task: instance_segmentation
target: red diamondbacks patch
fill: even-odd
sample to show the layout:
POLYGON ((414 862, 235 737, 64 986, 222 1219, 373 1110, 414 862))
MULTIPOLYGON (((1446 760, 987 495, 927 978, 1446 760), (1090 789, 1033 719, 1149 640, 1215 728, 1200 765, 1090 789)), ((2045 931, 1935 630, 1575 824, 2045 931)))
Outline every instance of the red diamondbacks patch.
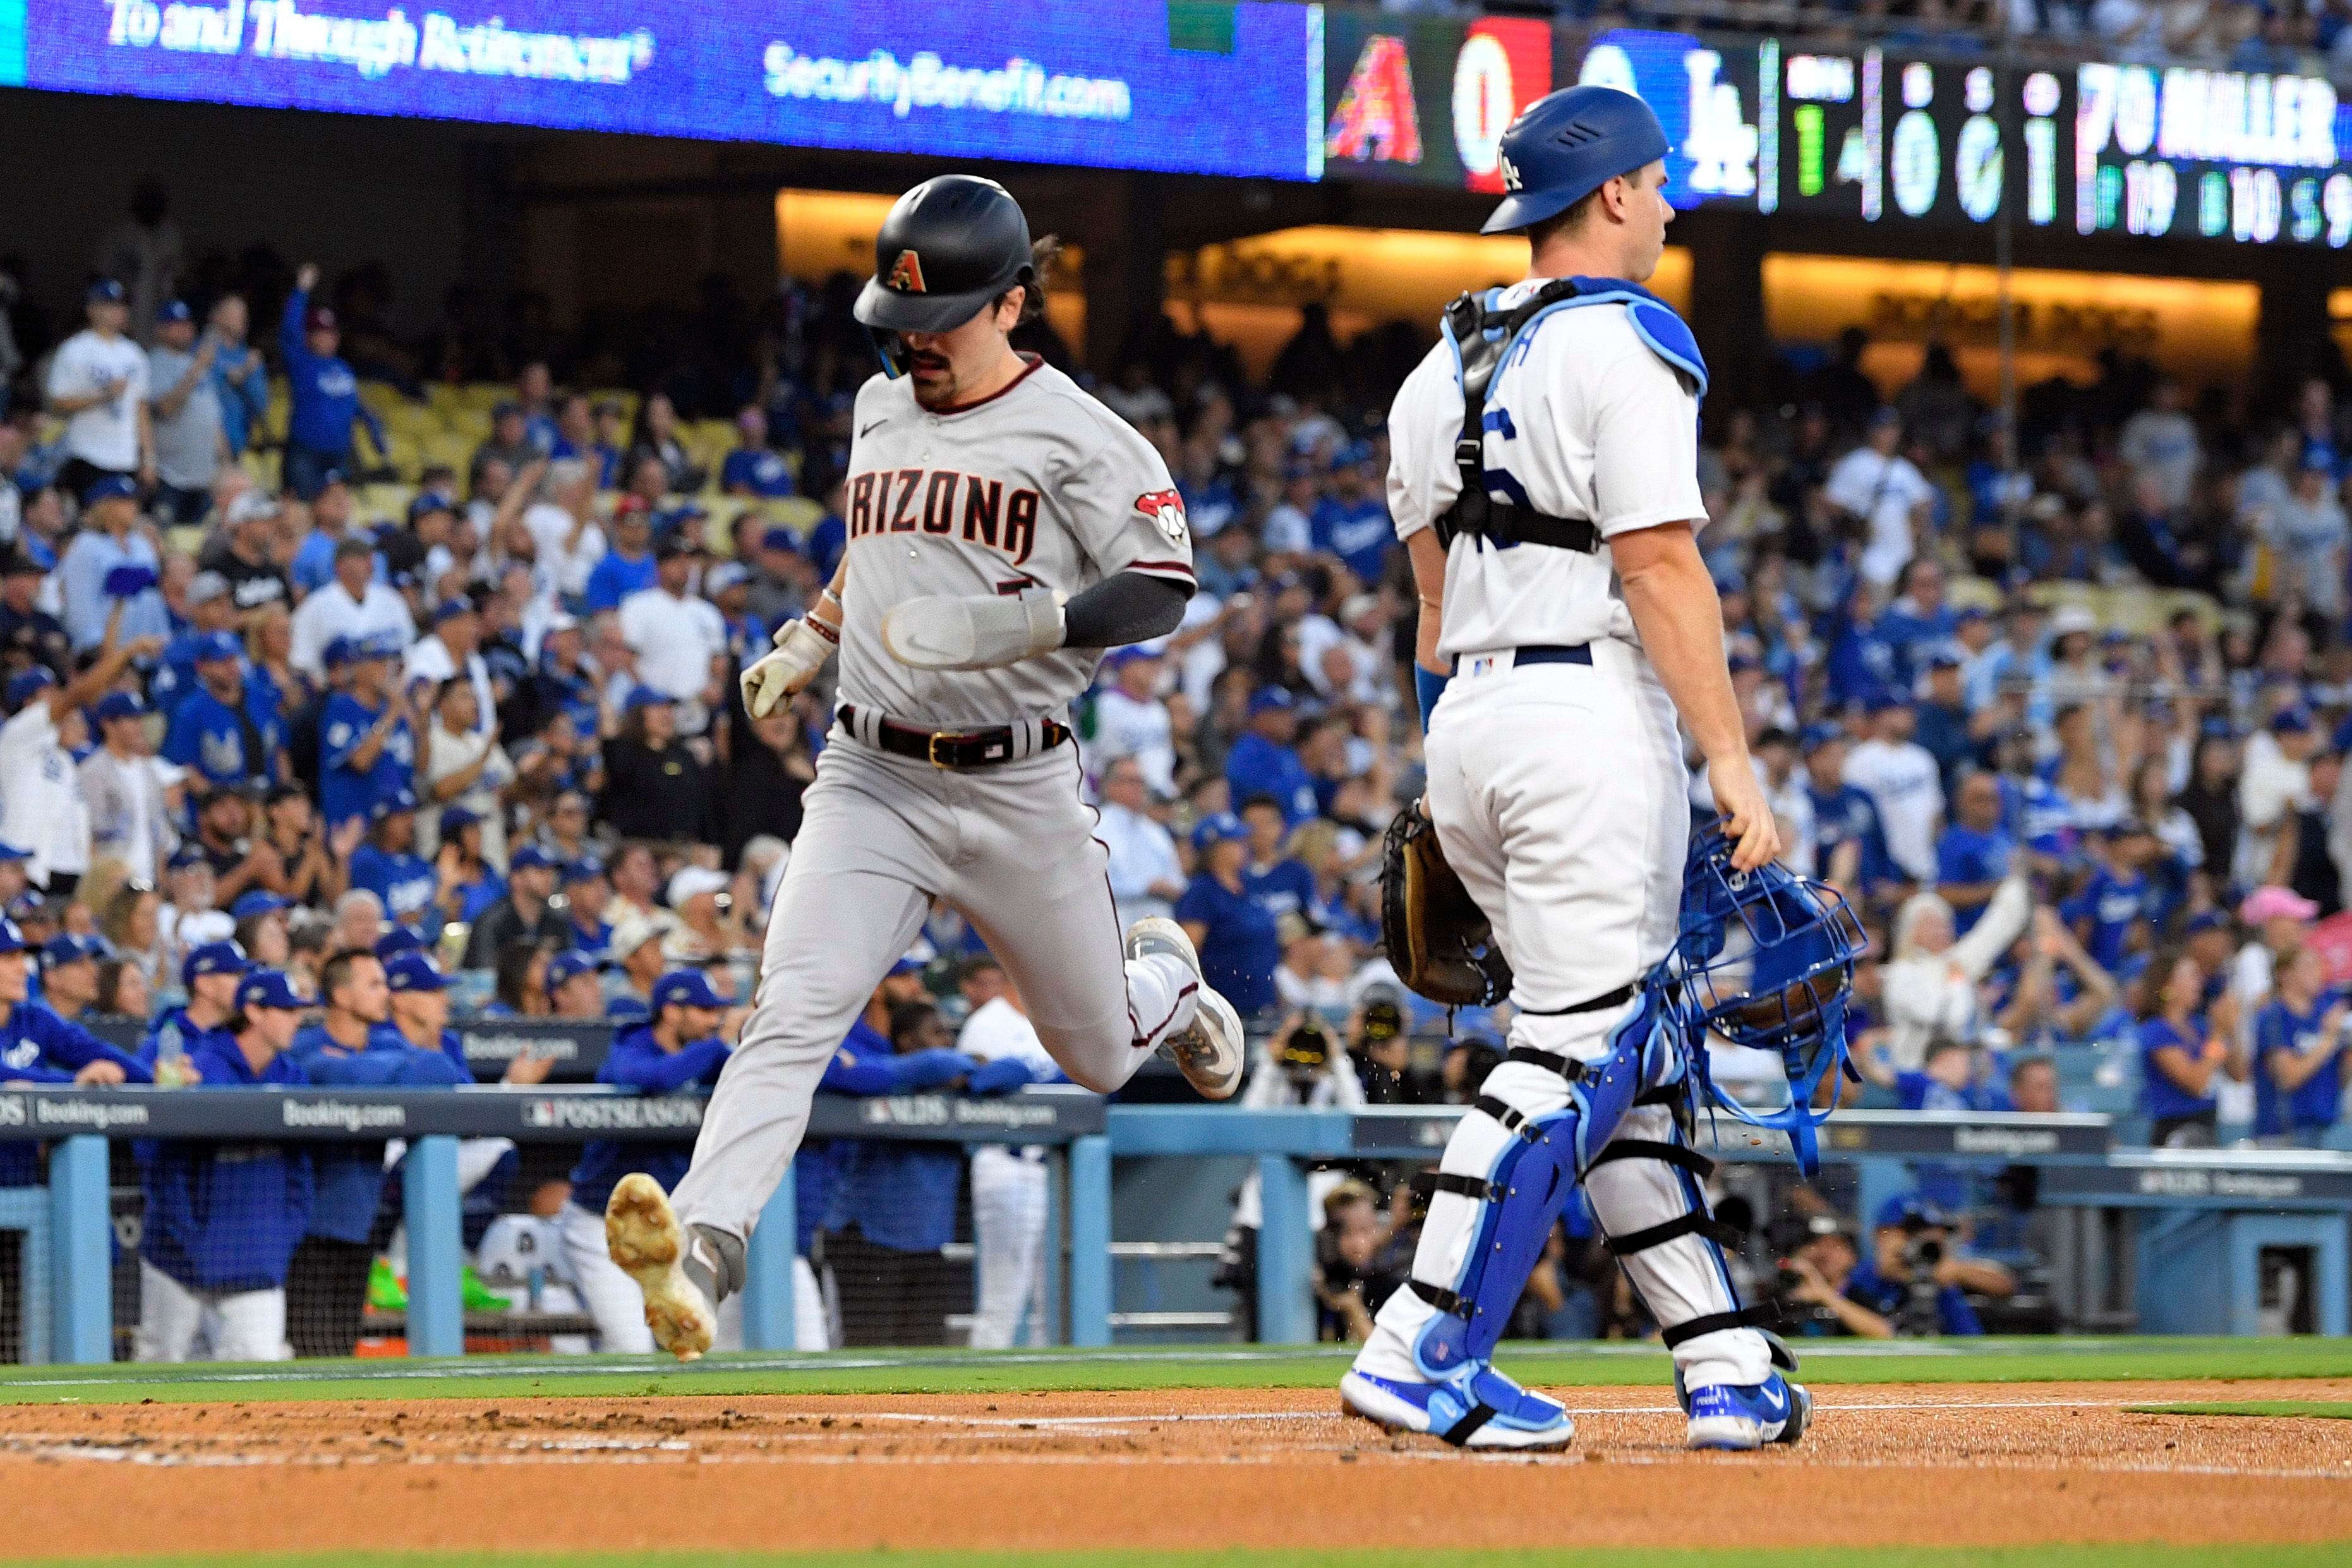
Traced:
POLYGON ((919 294, 927 292, 919 258, 915 250, 908 248, 901 251, 896 260, 887 281, 888 287, 899 292, 919 294))
POLYGON ((1171 542, 1180 543, 1184 542, 1187 531, 1187 520, 1181 498, 1177 490, 1171 489, 1144 493, 1138 498, 1134 505, 1137 510, 1149 518, 1171 542))

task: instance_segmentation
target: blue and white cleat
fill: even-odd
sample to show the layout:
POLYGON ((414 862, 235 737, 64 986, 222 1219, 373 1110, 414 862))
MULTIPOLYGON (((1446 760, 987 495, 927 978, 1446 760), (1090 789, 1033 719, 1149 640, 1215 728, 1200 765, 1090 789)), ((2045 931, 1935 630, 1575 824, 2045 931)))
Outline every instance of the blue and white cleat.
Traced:
POLYGON ((1473 1363, 1442 1383, 1394 1380, 1351 1370, 1340 1381, 1345 1409, 1390 1429, 1433 1435, 1456 1447, 1482 1449, 1536 1450, 1565 1447, 1573 1438, 1574 1426, 1560 1403, 1523 1388, 1490 1367, 1473 1363))
POLYGON ((1768 1444, 1793 1445, 1801 1439, 1810 1421, 1811 1401, 1808 1390, 1774 1373, 1764 1383, 1752 1385, 1709 1385, 1690 1392, 1686 1405, 1687 1422, 1685 1447, 1694 1450, 1754 1451, 1768 1444))

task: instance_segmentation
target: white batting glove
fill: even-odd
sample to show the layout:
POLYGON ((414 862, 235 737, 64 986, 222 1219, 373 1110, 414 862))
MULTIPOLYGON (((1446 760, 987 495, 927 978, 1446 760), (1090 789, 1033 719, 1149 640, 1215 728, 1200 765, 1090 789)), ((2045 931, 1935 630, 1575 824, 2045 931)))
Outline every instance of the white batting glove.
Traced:
POLYGON ((906 601, 885 613, 881 630, 886 648, 898 661, 914 668, 935 670, 961 670, 1000 667, 1062 647, 1066 635, 1060 595, 1041 587, 1031 587, 1016 596, 925 596, 906 601))
POLYGON ((839 644, 839 630, 810 616, 788 621, 774 636, 775 649, 741 671, 739 680, 746 710, 753 720, 765 718, 814 680, 839 644))

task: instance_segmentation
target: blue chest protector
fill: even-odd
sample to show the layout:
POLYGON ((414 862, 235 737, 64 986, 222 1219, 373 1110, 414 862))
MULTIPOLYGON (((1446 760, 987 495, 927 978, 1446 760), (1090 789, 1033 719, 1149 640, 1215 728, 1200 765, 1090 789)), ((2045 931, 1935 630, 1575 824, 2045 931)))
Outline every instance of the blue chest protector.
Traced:
POLYGON ((1522 353, 1540 321, 1558 311, 1599 305, 1622 305, 1637 335, 1667 364, 1693 380, 1699 397, 1705 397, 1709 377, 1694 335, 1671 307, 1638 284, 1616 279, 1572 277, 1551 280, 1507 311, 1497 308, 1503 289, 1463 293, 1445 310, 1440 332, 1453 353, 1465 411, 1454 454, 1462 482, 1457 500, 1433 521, 1441 544, 1449 548, 1457 534, 1475 535, 1502 547, 1528 543, 1592 553, 1601 546, 1598 531, 1589 520, 1553 518, 1521 501, 1494 499, 1488 492, 1492 479, 1509 476, 1490 476, 1484 464, 1484 433, 1503 416, 1486 413, 1486 396, 1494 377, 1515 353, 1522 353))

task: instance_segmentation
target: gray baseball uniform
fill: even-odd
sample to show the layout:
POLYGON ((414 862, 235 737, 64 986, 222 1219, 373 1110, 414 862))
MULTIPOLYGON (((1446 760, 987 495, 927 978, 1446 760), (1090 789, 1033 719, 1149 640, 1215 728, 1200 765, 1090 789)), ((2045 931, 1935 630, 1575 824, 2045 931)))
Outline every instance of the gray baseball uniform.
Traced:
POLYGON ((1018 987, 1044 1045, 1073 1080, 1106 1093, 1124 1083, 1160 1043, 1193 1022, 1195 974, 1171 955, 1127 961, 1074 743, 1039 750, 1045 730, 1092 680, 1099 652, 1068 649, 982 671, 925 672, 897 663, 882 645, 880 621, 887 608, 919 595, 1014 594, 1037 584, 1070 596, 1121 571, 1192 583, 1190 540, 1171 479, 1151 444, 1056 370, 1034 363, 997 395, 957 409, 925 410, 906 381, 874 377, 859 391, 846 493, 848 535, 838 692, 856 722, 836 722, 805 799, 805 818, 770 921, 754 1010, 709 1105, 690 1171, 671 1198, 679 1220, 748 1236, 799 1144, 822 1071, 881 976, 916 937, 933 896, 944 897, 971 921, 1018 987), (1014 759, 983 770, 949 771, 877 749, 873 726, 881 719, 927 731, 1013 727, 1014 759))

